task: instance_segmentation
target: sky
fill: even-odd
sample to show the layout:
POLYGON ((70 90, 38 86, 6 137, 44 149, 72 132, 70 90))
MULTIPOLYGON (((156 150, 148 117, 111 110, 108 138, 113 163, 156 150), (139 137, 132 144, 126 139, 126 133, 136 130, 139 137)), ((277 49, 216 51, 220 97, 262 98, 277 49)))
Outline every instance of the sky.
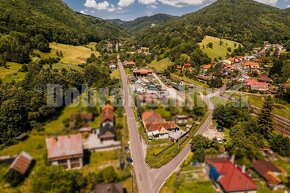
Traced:
MULTIPOLYGON (((138 17, 145 16, 150 16, 158 13, 162 13, 174 15, 179 16, 195 11, 214 2, 216 0, 64 0, 65 4, 66 3, 74 10, 81 13, 91 15, 105 19, 120 19, 125 21, 132 20, 138 17)), ((285 8, 290 7, 290 0, 256 0, 258 1, 270 5, 281 8, 285 8)))

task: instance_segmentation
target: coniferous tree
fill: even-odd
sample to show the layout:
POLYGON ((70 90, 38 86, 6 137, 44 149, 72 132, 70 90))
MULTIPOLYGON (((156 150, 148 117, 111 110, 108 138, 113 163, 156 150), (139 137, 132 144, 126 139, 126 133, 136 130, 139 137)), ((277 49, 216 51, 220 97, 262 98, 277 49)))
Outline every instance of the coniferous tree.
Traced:
POLYGON ((271 132, 273 130, 272 113, 271 114, 272 108, 272 100, 270 96, 265 100, 265 101, 262 109, 258 119, 258 123, 260 130, 260 132, 264 137, 268 138, 268 136, 271 132))

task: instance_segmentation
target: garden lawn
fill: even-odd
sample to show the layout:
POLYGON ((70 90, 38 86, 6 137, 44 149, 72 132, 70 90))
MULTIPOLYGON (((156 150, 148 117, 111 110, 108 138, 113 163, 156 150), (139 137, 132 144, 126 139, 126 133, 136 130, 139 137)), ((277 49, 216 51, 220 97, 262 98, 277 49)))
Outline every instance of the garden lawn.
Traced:
POLYGON ((199 43, 201 50, 206 54, 213 60, 216 58, 217 60, 220 56, 223 59, 225 59, 227 55, 227 54, 231 54, 234 51, 235 47, 234 45, 236 44, 236 48, 238 48, 239 43, 230 40, 222 39, 223 44, 221 46, 220 43, 220 38, 213 37, 209 36, 205 36, 205 37, 201 43, 199 43), (207 47, 208 43, 211 43, 209 42, 213 43, 213 48, 211 48, 207 47), (231 48, 231 52, 230 52, 226 49, 229 47, 231 48))
POLYGON ((118 165, 118 160, 119 150, 111 150, 111 151, 93 152, 91 153, 90 158, 89 164, 86 165, 82 168, 79 170, 83 172, 82 173, 86 174, 90 172, 96 172, 109 166, 112 166, 117 167, 118 165))
POLYGON ((171 77, 176 80, 182 80, 186 82, 187 83, 192 84, 203 87, 207 88, 210 87, 206 84, 197 80, 191 79, 187 77, 183 76, 184 77, 181 77, 178 75, 174 73, 171 73, 171 77))
POLYGON ((154 60, 149 64, 147 65, 148 67, 158 71, 163 71, 167 69, 167 67, 173 64, 170 60, 169 58, 166 58, 159 61, 155 60, 154 60))

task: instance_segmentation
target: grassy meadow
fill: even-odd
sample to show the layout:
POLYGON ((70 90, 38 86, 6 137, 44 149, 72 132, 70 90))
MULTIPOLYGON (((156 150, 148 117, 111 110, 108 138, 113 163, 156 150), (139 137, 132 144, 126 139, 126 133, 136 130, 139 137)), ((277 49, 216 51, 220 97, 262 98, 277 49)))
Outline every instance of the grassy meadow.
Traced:
POLYGON ((159 61, 155 60, 154 60, 149 64, 147 65, 148 67, 158 71, 163 71, 167 69, 167 67, 173 64, 170 60, 169 58, 165 58, 159 61))
POLYGON ((201 43, 199 43, 201 50, 205 53, 213 60, 216 58, 217 59, 219 59, 220 56, 223 59, 225 59, 227 55, 227 54, 231 54, 235 48, 235 44, 236 44, 236 48, 238 48, 239 43, 230 40, 217 38, 216 37, 206 36, 201 43), (209 42, 213 43, 213 48, 211 48, 207 47, 208 43, 211 43, 209 42), (231 48, 231 52, 228 51, 227 48, 231 48), (223 43, 221 46, 220 43, 220 39, 223 43))

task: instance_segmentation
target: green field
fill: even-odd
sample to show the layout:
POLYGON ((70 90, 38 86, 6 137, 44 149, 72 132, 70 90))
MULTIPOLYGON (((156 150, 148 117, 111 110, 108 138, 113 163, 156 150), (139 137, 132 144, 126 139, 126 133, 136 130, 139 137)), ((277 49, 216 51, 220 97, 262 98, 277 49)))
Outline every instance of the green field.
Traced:
POLYGON ((239 43, 230 40, 222 39, 221 39, 223 43, 224 44, 220 45, 220 38, 210 37, 212 36, 206 36, 200 44, 199 42, 200 47, 204 53, 206 53, 213 61, 216 57, 217 60, 220 56, 223 59, 225 59, 227 55, 227 54, 231 54, 233 52, 228 52, 227 48, 230 47, 232 51, 235 49, 235 45, 234 47, 235 43, 237 49, 239 44, 239 43), (211 43, 209 42, 213 43, 213 48, 211 48, 207 47, 208 43, 211 43))
POLYGON ((25 73, 23 72, 18 72, 21 67, 21 64, 16 63, 12 62, 8 62, 7 64, 7 68, 1 67, 0 68, 0 79, 4 82, 9 82, 13 80, 18 81, 23 80, 25 77, 25 73))
POLYGON ((173 64, 170 60, 169 58, 164 58, 166 59, 163 59, 159 61, 154 60, 149 64, 147 65, 148 67, 158 71, 163 71, 167 69, 167 67, 173 64))
MULTIPOLYGON (((51 49, 50 53, 46 53, 40 52, 37 50, 34 51, 35 54, 39 54, 41 58, 57 57, 56 52, 58 51, 62 51, 63 55, 63 58, 61 58, 61 63, 64 64, 75 65, 85 63, 87 58, 89 58, 91 54, 95 54, 97 56, 101 55, 96 51, 91 51, 93 50, 92 47, 93 47, 91 43, 86 47, 84 46, 75 46, 57 43, 50 43, 50 45, 49 45, 51 49)), ((33 60, 37 62, 39 59, 38 57, 34 57, 33 60)))

